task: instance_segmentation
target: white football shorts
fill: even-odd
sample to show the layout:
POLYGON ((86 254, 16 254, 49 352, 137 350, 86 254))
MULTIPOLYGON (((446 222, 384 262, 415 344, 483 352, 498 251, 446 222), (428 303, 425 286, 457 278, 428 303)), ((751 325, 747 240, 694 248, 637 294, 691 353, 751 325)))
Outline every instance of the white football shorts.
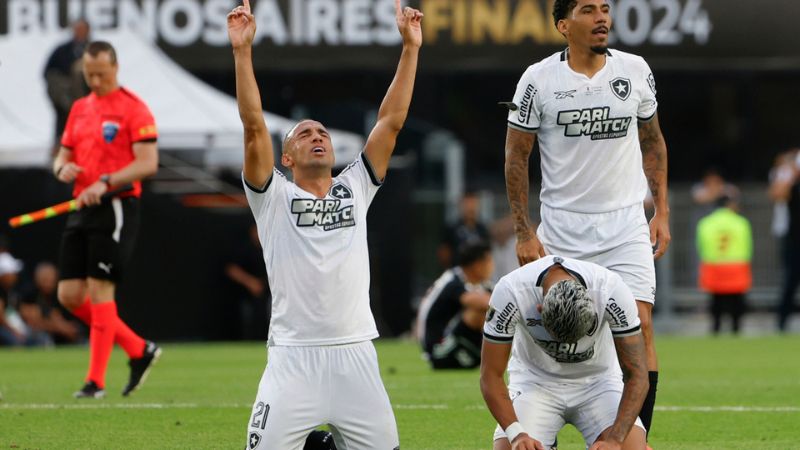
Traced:
POLYGON ((581 213, 551 208, 541 204, 541 221, 536 234, 544 246, 547 253, 578 259, 598 264, 618 274, 631 290, 636 300, 654 304, 656 285, 655 269, 648 225, 642 205, 638 204, 605 213, 581 213))
POLYGON ((321 424, 329 424, 337 447, 341 450, 367 450, 382 449, 391 450, 399 447, 399 439, 394 414, 380 376, 376 351, 371 341, 331 346, 269 346, 268 363, 260 382, 258 393, 248 423, 247 450, 301 450, 309 433, 321 424))
MULTIPOLYGON (((616 417, 624 385, 618 376, 605 375, 568 382, 532 382, 524 384, 509 384, 509 393, 518 420, 528 435, 541 442, 548 450, 555 442, 557 434, 567 423, 574 425, 582 434, 588 448, 606 428, 612 426, 616 417)), ((495 430, 493 440, 506 439, 504 431, 498 425, 495 430)), ((642 422, 638 417, 634 425, 644 429, 642 422)))

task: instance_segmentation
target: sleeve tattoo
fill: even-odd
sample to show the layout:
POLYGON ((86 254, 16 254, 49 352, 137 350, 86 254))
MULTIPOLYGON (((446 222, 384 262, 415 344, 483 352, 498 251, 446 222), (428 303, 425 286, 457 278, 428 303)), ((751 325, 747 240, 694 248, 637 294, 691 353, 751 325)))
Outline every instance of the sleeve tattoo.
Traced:
POLYGON ((533 146, 534 136, 510 130, 506 144, 505 168, 506 188, 514 225, 514 231, 518 239, 528 237, 531 226, 528 208, 529 184, 529 159, 533 146))
POLYGON ((641 334, 614 339, 620 367, 623 373, 623 380, 625 384, 616 419, 612 431, 622 442, 635 422, 647 393, 648 385, 644 341, 641 334))
POLYGON ((643 159, 643 168, 653 199, 657 200, 666 196, 667 180, 667 149, 665 141, 659 125, 657 114, 650 122, 639 122, 639 137, 643 159))

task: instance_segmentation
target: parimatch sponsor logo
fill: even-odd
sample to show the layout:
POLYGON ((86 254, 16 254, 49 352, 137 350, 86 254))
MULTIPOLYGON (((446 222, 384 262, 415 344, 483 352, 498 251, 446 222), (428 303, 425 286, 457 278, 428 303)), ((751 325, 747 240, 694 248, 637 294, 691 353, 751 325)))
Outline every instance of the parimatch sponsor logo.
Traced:
POLYGON ((298 215, 297 221, 297 225, 301 227, 320 226, 326 231, 346 227, 351 227, 355 225, 354 214, 352 205, 341 208, 342 200, 322 199, 296 199, 292 201, 291 209, 293 213, 298 215))
POLYGON ((577 343, 568 343, 538 339, 535 339, 536 343, 543 349, 543 351, 553 358, 558 362, 565 363, 576 363, 585 361, 591 359, 594 355, 594 346, 582 352, 577 352, 577 343))
POLYGON ((610 117, 610 107, 589 108, 591 109, 560 111, 558 115, 557 124, 565 126, 565 136, 571 137, 590 136, 592 140, 613 139, 626 136, 632 120, 631 117, 622 117, 618 118, 610 117))

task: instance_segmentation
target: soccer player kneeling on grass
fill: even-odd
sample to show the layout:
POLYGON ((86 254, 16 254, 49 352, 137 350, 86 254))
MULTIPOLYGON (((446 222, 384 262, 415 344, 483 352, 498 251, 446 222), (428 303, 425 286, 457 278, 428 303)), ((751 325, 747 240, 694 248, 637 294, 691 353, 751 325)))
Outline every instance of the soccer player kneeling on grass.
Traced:
POLYGON ((641 450, 645 448, 645 429, 637 416, 648 390, 648 381, 644 345, 634 297, 619 275, 595 264, 557 256, 545 256, 514 271, 501 279, 493 292, 484 329, 480 382, 483 395, 489 409, 499 424, 494 434, 494 450, 543 450, 553 447, 559 430, 567 423, 573 424, 582 434, 590 450, 610 449, 641 450), (503 376, 508 367, 510 384, 505 385, 503 376))
POLYGON ((352 450, 399 449, 399 439, 391 404, 380 377, 376 352, 371 340, 379 336, 369 305, 369 263, 367 243, 367 210, 385 177, 397 137, 405 121, 412 95, 421 40, 421 12, 396 3, 396 22, 404 44, 396 73, 379 110, 376 124, 370 134, 363 152, 334 178, 332 172, 335 160, 330 134, 321 123, 306 119, 293 126, 285 136, 280 162, 292 172, 292 182, 275 169, 271 137, 266 126, 252 64, 252 47, 256 26, 248 0, 228 14, 227 25, 235 62, 237 99, 244 130, 244 156, 243 179, 247 199, 257 225, 273 296, 269 339, 269 357, 249 419, 246 449, 296 450, 302 448, 307 435, 318 425, 328 423, 338 448, 352 450))

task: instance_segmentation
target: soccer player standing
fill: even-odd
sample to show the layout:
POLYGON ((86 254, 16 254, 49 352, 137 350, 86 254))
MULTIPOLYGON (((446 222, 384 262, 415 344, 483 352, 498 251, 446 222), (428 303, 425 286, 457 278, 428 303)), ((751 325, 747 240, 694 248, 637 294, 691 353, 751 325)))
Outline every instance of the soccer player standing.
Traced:
POLYGON ((130 357, 130 378, 122 393, 126 396, 139 387, 149 369, 162 352, 158 346, 139 337, 118 317, 115 292, 124 266, 132 251, 139 219, 140 180, 155 173, 158 167, 157 134, 154 118, 145 103, 129 90, 119 86, 117 78, 118 67, 116 51, 108 42, 96 41, 89 44, 83 53, 83 72, 92 93, 75 102, 69 115, 59 151, 53 165, 54 174, 61 182, 74 183, 73 193, 81 209, 69 217, 61 243, 59 267, 61 275, 58 287, 59 301, 76 316, 90 325, 90 362, 85 386, 74 395, 79 398, 100 398, 104 396, 105 374, 114 342, 118 343, 130 357), (106 202, 101 201, 102 196, 116 187, 131 183, 134 189, 106 202))
POLYGON ((597 263, 619 274, 636 297, 646 349, 650 388, 640 416, 646 428, 650 429, 658 376, 658 368, 652 326, 652 311, 655 295, 655 261, 665 253, 670 241, 667 189, 667 148, 658 123, 655 83, 651 70, 641 57, 607 48, 611 19, 609 5, 605 0, 556 0, 553 13, 556 27, 568 40, 568 48, 529 67, 521 77, 514 96, 515 110, 510 111, 505 149, 506 159, 505 169, 507 192, 514 220, 519 263, 525 264, 550 252, 597 263), (541 155, 542 188, 540 193, 541 223, 535 232, 528 213, 528 160, 537 136, 541 155), (655 205, 655 213, 648 226, 642 205, 649 185, 655 205))
POLYGON ((235 62, 237 100, 244 131, 244 156, 243 181, 249 205, 255 217, 273 296, 268 363, 261 380, 248 425, 247 449, 300 449, 309 432, 318 424, 329 424, 338 448, 356 449, 399 448, 399 440, 393 412, 379 373, 376 353, 371 340, 379 336, 369 306, 369 267, 366 228, 367 210, 384 178, 397 136, 405 121, 412 96, 421 39, 421 12, 396 3, 396 20, 404 44, 397 71, 378 112, 377 123, 370 134, 363 152, 336 177, 332 177, 334 150, 328 131, 321 123, 311 120, 300 121, 285 135, 280 162, 292 172, 292 182, 274 168, 272 141, 263 117, 260 95, 252 65, 252 42, 257 28, 247 0, 228 15, 227 24, 235 62))

